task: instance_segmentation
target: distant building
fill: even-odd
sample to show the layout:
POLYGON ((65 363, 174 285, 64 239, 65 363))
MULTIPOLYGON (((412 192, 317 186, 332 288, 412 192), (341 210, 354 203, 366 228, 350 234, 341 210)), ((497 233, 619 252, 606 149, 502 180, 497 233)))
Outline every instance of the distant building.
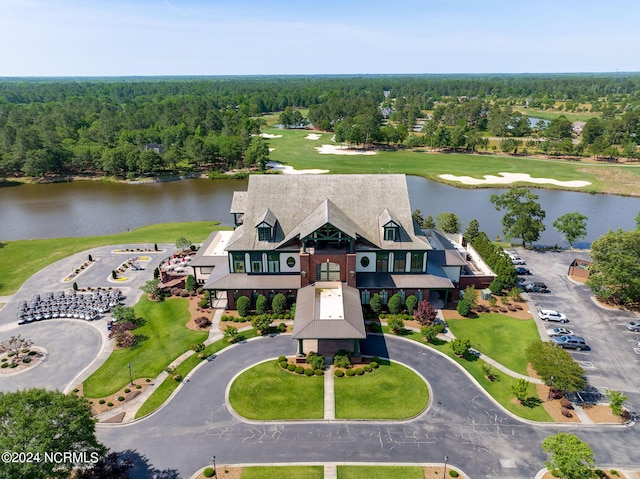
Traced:
POLYGON ((164 152, 164 148, 163 144, 154 143, 150 143, 146 145, 145 146, 145 151, 153 150, 154 152, 158 154, 162 154, 164 152))

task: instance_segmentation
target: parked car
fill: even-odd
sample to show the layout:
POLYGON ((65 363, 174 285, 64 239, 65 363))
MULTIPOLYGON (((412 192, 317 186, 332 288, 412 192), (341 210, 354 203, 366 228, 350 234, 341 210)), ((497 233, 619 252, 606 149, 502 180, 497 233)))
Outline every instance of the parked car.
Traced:
POLYGON ((511 260, 514 265, 525 265, 526 263, 521 257, 517 256, 513 257, 512 255, 511 260))
POLYGON ((636 332, 640 332, 640 321, 632 321, 628 323, 626 323, 626 328, 630 331, 636 332))
POLYGON ((574 335, 572 331, 562 327, 559 327, 555 328, 551 328, 546 330, 547 335, 551 337, 559 336, 572 335, 574 335))
POLYGON ((531 275, 531 274, 530 270, 524 267, 520 266, 519 266, 515 268, 515 270, 517 275, 531 275))
POLYGON ((544 293, 548 292, 548 289, 545 283, 539 282, 529 282, 531 283, 526 283, 523 287, 525 292, 540 292, 544 293))
POLYGON ((565 315, 554 310, 543 309, 538 311, 538 315, 542 320, 547 321, 553 321, 558 322, 565 323, 569 322, 568 318, 565 315))
POLYGON ((586 342, 583 337, 572 335, 567 335, 563 336, 553 337, 552 340, 554 342, 559 346, 566 349, 574 349, 578 351, 587 348, 586 342))

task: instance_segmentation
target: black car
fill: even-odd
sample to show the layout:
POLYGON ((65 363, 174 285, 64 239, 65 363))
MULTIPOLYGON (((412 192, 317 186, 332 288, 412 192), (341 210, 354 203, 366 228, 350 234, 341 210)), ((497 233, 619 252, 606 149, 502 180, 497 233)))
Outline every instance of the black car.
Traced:
POLYGON ((530 270, 524 267, 519 266, 515 268, 515 270, 517 275, 531 275, 531 274, 530 270))

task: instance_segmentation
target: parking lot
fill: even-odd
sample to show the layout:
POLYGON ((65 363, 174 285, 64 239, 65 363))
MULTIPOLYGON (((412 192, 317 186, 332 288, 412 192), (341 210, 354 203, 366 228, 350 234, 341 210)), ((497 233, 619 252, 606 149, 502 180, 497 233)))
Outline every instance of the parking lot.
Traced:
POLYGON ((640 348, 636 347, 636 340, 640 339, 640 333, 629 332, 625 327, 625 323, 639 318, 632 312, 601 308, 593 301, 591 291, 587 286, 570 280, 567 275, 569 266, 573 259, 578 258, 589 259, 588 255, 582 252, 569 251, 557 252, 540 252, 517 249, 532 274, 524 277, 526 282, 533 281, 543 281, 549 289, 549 293, 528 293, 529 305, 538 325, 542 340, 548 340, 546 329, 561 326, 584 338, 589 347, 582 351, 570 350, 570 354, 582 365, 587 375, 590 386, 597 387, 602 393, 607 388, 624 392, 629 398, 628 405, 631 410, 640 411, 640 348), (538 309, 553 309, 565 314, 570 321, 565 324, 541 321, 537 314, 538 309))

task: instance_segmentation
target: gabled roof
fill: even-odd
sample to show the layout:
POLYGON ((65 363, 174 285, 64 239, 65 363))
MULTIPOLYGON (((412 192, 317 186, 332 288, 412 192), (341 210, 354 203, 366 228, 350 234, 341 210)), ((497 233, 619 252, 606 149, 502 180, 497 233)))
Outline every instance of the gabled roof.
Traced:
POLYGON ((387 175, 250 175, 247 192, 235 192, 231 209, 231 213, 244 213, 244 225, 255 225, 268 208, 278 221, 278 231, 274 242, 257 242, 257 228, 238 227, 228 245, 228 250, 275 249, 299 234, 300 238, 329 222, 348 235, 358 235, 380 249, 415 250, 426 250, 431 249, 422 232, 414 227, 405 175, 387 175), (380 224, 379 216, 386 208, 391 218, 400 225, 401 232, 399 241, 384 241, 383 230, 380 224))
POLYGON ((277 220, 275 216, 272 211, 268 208, 262 213, 264 214, 260 215, 256 221, 255 225, 256 227, 263 223, 264 223, 272 227, 275 226, 277 220))
POLYGON ((326 199, 319 205, 290 232, 280 244, 279 246, 286 243, 297 236, 301 239, 306 237, 326 224, 330 224, 355 240, 357 235, 363 237, 364 234, 357 224, 352 220, 332 202, 328 199, 326 199))

